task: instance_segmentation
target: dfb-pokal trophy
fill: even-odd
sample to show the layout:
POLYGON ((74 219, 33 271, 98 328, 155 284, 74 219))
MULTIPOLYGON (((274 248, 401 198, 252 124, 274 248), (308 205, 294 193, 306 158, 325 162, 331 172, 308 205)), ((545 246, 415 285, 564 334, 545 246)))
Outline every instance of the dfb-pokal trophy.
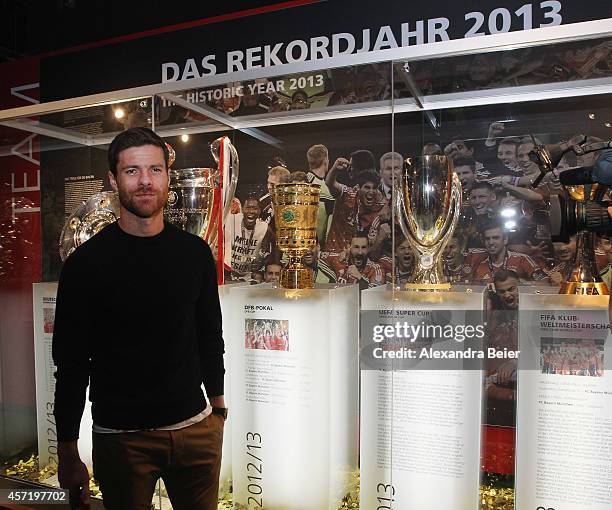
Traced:
POLYGON ((271 196, 273 204, 278 249, 288 254, 289 262, 281 271, 280 280, 280 287, 294 289, 314 288, 313 272, 302 263, 302 257, 316 246, 316 231, 320 189, 320 185, 303 183, 292 183, 288 184, 278 184, 274 186, 271 196))

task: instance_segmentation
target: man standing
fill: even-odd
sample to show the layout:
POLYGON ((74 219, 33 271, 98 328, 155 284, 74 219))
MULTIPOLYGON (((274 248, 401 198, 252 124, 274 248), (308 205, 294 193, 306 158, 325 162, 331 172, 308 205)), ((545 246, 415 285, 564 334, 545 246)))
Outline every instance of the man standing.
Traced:
POLYGON ((391 205, 393 184, 394 182, 398 187, 401 181, 404 161, 402 155, 396 152, 386 152, 380 159, 380 171, 381 181, 379 188, 390 205, 391 205))
POLYGON ((464 264, 465 259, 464 250, 465 239, 462 232, 460 230, 456 230, 449 241, 442 254, 443 264, 443 272, 450 283, 455 283, 464 282, 469 274, 470 268, 466 268, 464 264))
POLYGON ((266 283, 275 283, 279 281, 282 268, 281 262, 275 259, 270 259, 266 261, 264 268, 263 281, 266 283))
POLYGON ((64 263, 59 283, 52 356, 57 367, 54 411, 57 427, 60 486, 81 492, 81 500, 87 503, 89 476, 76 447, 88 383, 93 417, 94 476, 100 483, 106 509, 149 509, 157 479, 163 477, 174 509, 216 509, 225 412, 223 393, 223 342, 215 266, 210 248, 202 240, 163 221, 163 210, 168 194, 168 151, 162 139, 147 128, 132 128, 120 134, 112 142, 108 151, 110 184, 119 194, 121 217, 80 247, 64 263), (208 404, 200 385, 205 384, 208 404))
POLYGON ((317 223, 317 238, 323 240, 326 238, 329 224, 329 218, 333 213, 334 203, 334 199, 325 181, 329 168, 329 158, 327 146, 318 144, 310 147, 307 152, 307 158, 309 169, 306 175, 307 182, 320 185, 320 199, 318 208, 317 223))
POLYGON ((357 232, 351 240, 348 257, 345 259, 345 253, 335 254, 329 254, 326 261, 336 274, 338 282, 347 283, 358 283, 361 290, 380 285, 384 283, 384 274, 380 265, 369 259, 369 247, 367 235, 363 232, 357 232))
POLYGON ((350 164, 346 159, 338 158, 327 175, 326 182, 336 201, 333 217, 325 245, 325 251, 339 253, 348 246, 356 232, 363 231, 368 234, 371 228, 377 228, 380 223, 380 212, 386 202, 379 189, 380 175, 375 171, 362 171, 356 178, 356 185, 351 188, 337 181, 337 175, 346 172, 350 164))
POLYGON ((459 158, 459 157, 454 160, 454 169, 461 182, 463 195, 463 199, 466 203, 472 188, 476 182, 476 164, 474 160, 470 158, 459 158))
MULTIPOLYGON (((511 269, 501 269, 493 276, 492 287, 488 292, 487 307, 487 320, 485 328, 486 347, 495 349, 499 351, 506 349, 513 351, 518 348, 518 327, 519 275, 511 269)), ((517 359, 487 358, 485 365, 486 374, 485 387, 487 425, 515 426, 516 408, 515 410, 516 392, 517 359)))
POLYGON ((509 251, 507 247, 508 243, 508 236, 501 225, 497 223, 491 223, 483 228, 483 237, 485 250, 471 250, 464 263, 472 268, 471 279, 472 283, 485 284, 491 283, 496 273, 501 270, 512 270, 522 280, 545 280, 548 284, 548 276, 540 266, 529 256, 521 253, 509 251))
POLYGON ((268 193, 259 198, 261 211, 260 214, 260 218, 270 224, 271 228, 274 229, 273 206, 271 197, 274 186, 278 184, 285 184, 291 182, 291 172, 286 168, 282 166, 276 166, 268 170, 267 185, 268 193))
POLYGON ((462 207, 462 212, 460 220, 460 228, 464 233, 466 240, 466 248, 483 248, 481 235, 483 227, 488 223, 495 218, 496 194, 491 185, 486 182, 476 181, 472 183, 471 188, 467 196, 468 199, 466 207, 462 207))
POLYGON ((253 273, 261 269, 264 259, 274 252, 274 234, 268 223, 260 219, 261 210, 259 199, 254 195, 250 195, 244 201, 241 213, 229 214, 224 227, 225 247, 225 265, 231 268, 231 280, 250 281, 253 273))

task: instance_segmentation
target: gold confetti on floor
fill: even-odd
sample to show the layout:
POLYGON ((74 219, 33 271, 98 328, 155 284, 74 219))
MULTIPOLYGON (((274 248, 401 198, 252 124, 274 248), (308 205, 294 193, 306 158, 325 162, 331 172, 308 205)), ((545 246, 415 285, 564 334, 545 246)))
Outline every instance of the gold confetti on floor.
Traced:
MULTIPOLYGON (((19 460, 16 464, 0 469, 0 473, 27 481, 42 482, 46 480, 54 485, 57 485, 57 467, 54 463, 39 469, 39 460, 37 455, 33 454, 26 460, 19 460)), ((514 502, 515 498, 514 489, 495 487, 488 485, 480 485, 480 510, 514 510, 514 502)), ((360 478, 359 469, 349 474, 349 486, 346 494, 337 504, 337 510, 359 510, 360 478)), ((233 488, 230 481, 221 490, 221 496, 218 503, 218 510, 233 510, 233 488)), ((101 492, 93 476, 90 482, 90 490, 93 497, 101 498, 101 492)), ((166 497, 166 495, 162 488, 162 496, 166 497)), ((236 505, 237 509, 241 509, 241 505, 236 505)))
POLYGON ((514 510, 514 502, 515 498, 514 489, 510 488, 502 488, 485 485, 480 485, 480 510, 514 510))

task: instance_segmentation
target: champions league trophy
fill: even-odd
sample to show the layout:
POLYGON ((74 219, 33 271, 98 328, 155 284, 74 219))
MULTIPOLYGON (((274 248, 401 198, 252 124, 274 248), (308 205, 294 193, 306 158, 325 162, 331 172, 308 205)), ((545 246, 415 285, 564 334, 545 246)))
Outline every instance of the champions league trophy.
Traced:
POLYGON ((280 249, 288 255, 289 261, 286 267, 281 270, 280 281, 280 286, 284 288, 295 289, 314 288, 313 272, 302 263, 302 257, 316 246, 316 231, 320 189, 320 185, 303 183, 276 184, 271 194, 274 210, 277 244, 280 249))
POLYGON ((419 290, 450 290, 450 283, 446 283, 443 275, 441 254, 450 239, 459 219, 461 203, 461 186, 458 176, 454 173, 451 159, 444 156, 423 156, 416 158, 407 158, 405 171, 401 181, 401 187, 396 196, 396 210, 400 227, 404 235, 408 240, 416 255, 415 267, 405 288, 419 290))
POLYGON ((222 248, 222 225, 230 210, 238 179, 239 165, 238 153, 226 136, 214 140, 211 144, 211 152, 217 165, 217 169, 205 168, 197 168, 175 169, 169 170, 169 193, 168 200, 164 213, 165 219, 179 228, 201 237, 210 244, 222 248))

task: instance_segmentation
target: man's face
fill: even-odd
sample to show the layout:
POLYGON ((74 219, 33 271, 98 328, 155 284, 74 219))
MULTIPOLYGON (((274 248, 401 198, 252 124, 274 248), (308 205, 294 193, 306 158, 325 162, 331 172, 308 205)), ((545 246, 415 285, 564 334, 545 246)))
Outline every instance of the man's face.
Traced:
POLYGON ((372 182, 366 182, 360 187, 359 192, 359 197, 362 203, 366 207, 372 207, 376 199, 377 191, 375 184, 372 182))
POLYGON ((516 166, 517 162, 516 146, 513 144, 499 144, 498 150, 497 157, 505 166, 512 167, 516 166))
POLYGON ((400 271, 405 272, 409 270, 413 267, 414 263, 414 256, 413 251, 408 241, 406 240, 401 243, 398 247, 396 251, 397 263, 400 271))
POLYGON ((397 185, 402 174, 403 164, 402 160, 394 158, 385 159, 380 169, 381 178, 383 182, 389 189, 392 185, 393 180, 394 178, 397 185))
POLYGON ((453 237, 445 248, 443 253, 443 257, 446 262, 453 262, 461 257, 461 244, 457 238, 453 237))
POLYGON ((328 156, 323 156, 325 155, 319 154, 311 155, 307 154, 307 158, 309 169, 313 169, 323 167, 328 169, 329 163, 328 156))
POLYGON ((608 260, 609 264, 612 260, 612 240, 607 238, 599 238, 598 241, 598 246, 601 250, 605 252, 608 258, 608 260))
POLYGON ((275 282, 279 281, 281 269, 281 266, 277 264, 268 264, 264 273, 264 282, 268 283, 275 282))
POLYGON ((518 279, 509 276, 506 280, 496 282, 495 287, 496 293, 498 297, 505 309, 514 310, 518 308, 518 279))
POLYGON ((576 250, 575 240, 569 243, 553 242, 553 246, 555 258, 556 261, 561 262, 568 262, 572 261, 576 250))
POLYGON ((528 170, 531 166, 535 165, 537 169, 537 165, 530 160, 529 154, 535 147, 533 143, 525 143, 518 146, 517 151, 517 161, 519 166, 524 170, 528 170))
POLYGON ((304 94, 299 93, 295 95, 292 101, 291 105, 291 109, 293 110, 304 109, 308 109, 310 106, 308 102, 308 97, 304 94))
POLYGON ((318 244, 311 250, 307 251, 305 255, 302 258, 302 263, 308 266, 314 266, 315 263, 318 257, 319 250, 319 246, 318 244))
POLYGON ((273 189, 275 185, 280 184, 281 180, 279 176, 273 175, 268 175, 267 186, 269 194, 271 194, 273 189))
POLYGON ((119 195, 119 199, 123 208, 140 218, 150 218, 160 212, 166 204, 168 196, 168 177, 163 150, 159 147, 152 145, 145 145, 136 147, 131 147, 120 152, 118 158, 116 177, 109 171, 109 179, 112 187, 119 195))
POLYGON ((464 158, 472 157, 474 153, 474 148, 468 148, 462 140, 456 140, 453 144, 453 157, 457 158, 458 157, 466 157, 464 158))
POLYGON ((483 235, 485 247, 491 258, 500 255, 504 250, 507 244, 507 238, 504 234, 501 228, 493 228, 491 229, 486 229, 483 235))
POLYGON ((469 198, 469 202, 474 211, 477 215, 485 215, 494 201, 494 194, 488 189, 479 188, 474 190, 470 191, 469 198))
POLYGON ((452 159, 463 158, 471 158, 474 154, 474 146, 470 150, 463 140, 456 140, 452 143, 451 143, 446 150, 448 157, 449 155, 452 159))
POLYGON ((351 242, 350 253, 351 259, 353 263, 358 269, 362 270, 365 266, 367 262, 369 250, 368 241, 367 237, 354 237, 351 242))
POLYGON ((250 229, 254 228, 257 219, 261 213, 261 209, 258 200, 254 199, 249 199, 244 202, 243 213, 244 227, 250 229))
POLYGON ((467 165, 463 166, 459 166, 455 167, 455 171, 460 180, 461 183, 464 188, 469 188, 475 180, 475 174, 473 169, 470 166, 467 165))

